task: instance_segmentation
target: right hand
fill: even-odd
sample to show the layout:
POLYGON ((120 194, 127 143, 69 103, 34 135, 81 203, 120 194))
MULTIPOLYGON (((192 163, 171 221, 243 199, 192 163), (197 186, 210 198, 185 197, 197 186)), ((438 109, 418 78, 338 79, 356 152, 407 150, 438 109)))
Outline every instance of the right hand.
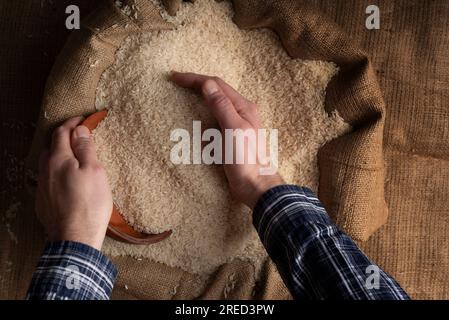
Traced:
MULTIPOLYGON (((193 89, 202 94, 209 109, 218 122, 222 130, 229 129, 252 129, 256 131, 262 127, 256 104, 248 100, 239 94, 236 90, 219 78, 191 73, 184 73, 172 72, 170 78, 173 82, 182 87, 193 89)), ((256 164, 225 164, 224 168, 229 184, 231 193, 237 199, 253 209, 258 200, 264 192, 276 186, 284 184, 283 180, 277 173, 272 175, 261 175, 259 170, 262 166, 257 161, 256 164)))

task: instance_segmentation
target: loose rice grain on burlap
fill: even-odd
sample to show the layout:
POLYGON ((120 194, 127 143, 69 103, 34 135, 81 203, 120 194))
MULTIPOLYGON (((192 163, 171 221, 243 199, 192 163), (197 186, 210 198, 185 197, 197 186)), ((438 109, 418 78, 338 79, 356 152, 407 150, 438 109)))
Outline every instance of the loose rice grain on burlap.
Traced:
MULTIPOLYGON (((354 46, 335 24, 322 22, 319 15, 307 1, 242 1, 234 0, 235 23, 242 28, 268 27, 277 32, 289 54, 295 58, 324 60, 335 62, 340 68, 340 73, 331 83, 327 92, 326 102, 328 110, 336 110, 355 128, 353 132, 335 140, 323 147, 319 154, 320 178, 319 197, 335 222, 356 240, 365 240, 386 221, 387 209, 384 198, 384 168, 382 150, 382 139, 384 120, 384 103, 371 65, 365 53, 354 46)), ((160 16, 157 7, 145 0, 135 0, 139 13, 133 17, 126 16, 112 3, 99 9, 83 23, 83 28, 71 36, 55 65, 47 83, 43 105, 36 135, 28 162, 34 167, 38 154, 49 135, 50 129, 69 117, 94 113, 95 89, 101 74, 113 61, 115 52, 124 38, 133 31, 171 28, 160 16)), ((174 289, 156 285, 159 279, 176 282, 181 286, 192 277, 179 270, 168 268, 149 262, 137 270, 137 274, 132 273, 136 263, 132 258, 116 259, 120 272, 117 288, 130 286, 126 283, 137 275, 141 277, 139 293, 142 298, 160 298, 175 297, 174 291, 182 293, 182 288, 174 289)), ((220 277, 218 272, 216 278, 212 277, 202 296, 209 298, 220 298, 227 285, 214 287, 220 277)), ((242 281, 242 290, 230 297, 237 298, 248 298, 252 296, 251 276, 242 281)), ((277 298, 286 297, 285 288, 275 292, 267 287, 268 281, 264 285, 268 293, 265 297, 277 298)), ((244 262, 237 270, 242 271, 245 267, 244 262)))

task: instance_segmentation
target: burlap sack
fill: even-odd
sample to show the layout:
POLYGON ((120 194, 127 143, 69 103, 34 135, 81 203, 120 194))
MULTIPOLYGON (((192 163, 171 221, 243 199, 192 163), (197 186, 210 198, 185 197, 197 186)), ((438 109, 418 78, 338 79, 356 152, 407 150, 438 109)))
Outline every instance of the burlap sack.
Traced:
MULTIPOLYGON (((285 48, 292 57, 333 61, 340 67, 340 74, 329 84, 325 105, 328 110, 336 109, 353 126, 354 131, 325 145, 319 152, 320 179, 319 197, 336 223, 355 239, 364 241, 386 221, 387 209, 384 198, 384 173, 382 136, 384 123, 384 103, 377 82, 367 55, 351 43, 349 39, 336 25, 329 21, 324 23, 318 12, 305 1, 246 1, 234 0, 235 23, 242 28, 268 27, 278 33, 285 48)), ((34 168, 39 152, 47 141, 52 128, 70 117, 94 113, 95 89, 102 72, 113 63, 115 52, 124 38, 130 33, 148 30, 168 29, 170 25, 161 18, 157 9, 148 0, 135 0, 140 10, 136 21, 126 16, 111 2, 95 11, 83 24, 82 29, 73 33, 56 62, 47 83, 37 130, 28 160, 29 165, 34 168)), ((289 296, 272 265, 268 264, 258 290, 254 292, 254 275, 248 264, 238 261, 224 266, 210 278, 208 286, 200 292, 191 291, 192 284, 197 282, 196 276, 149 261, 136 261, 130 258, 114 258, 121 273, 113 297, 164 298, 249 298, 253 297, 272 298, 285 298, 289 296), (232 290, 228 290, 230 274, 234 274, 239 278, 232 290)), ((168 2, 171 13, 176 10, 177 2, 168 2)))

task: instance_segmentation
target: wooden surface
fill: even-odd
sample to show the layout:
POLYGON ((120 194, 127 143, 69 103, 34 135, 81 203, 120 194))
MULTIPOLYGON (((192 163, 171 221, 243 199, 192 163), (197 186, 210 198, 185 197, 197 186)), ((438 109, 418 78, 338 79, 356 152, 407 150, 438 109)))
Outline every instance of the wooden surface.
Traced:
POLYGON ((56 56, 61 49, 69 33, 65 26, 65 9, 68 4, 79 5, 82 17, 93 10, 102 1, 82 0, 22 0, 18 1, 0 0, 0 7, 0 116, 0 153, 1 182, 0 187, 0 299, 11 298, 9 299, 23 298, 34 267, 37 262, 36 253, 42 251, 43 241, 42 231, 34 216, 33 203, 31 203, 24 188, 25 178, 24 160, 27 154, 34 131, 34 125, 38 115, 45 82, 56 56))

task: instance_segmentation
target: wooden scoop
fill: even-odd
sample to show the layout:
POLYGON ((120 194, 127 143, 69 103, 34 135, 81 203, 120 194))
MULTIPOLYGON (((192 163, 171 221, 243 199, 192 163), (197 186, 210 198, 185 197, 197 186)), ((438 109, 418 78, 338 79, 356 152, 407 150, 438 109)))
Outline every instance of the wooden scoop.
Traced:
MULTIPOLYGON (((133 244, 153 244, 161 241, 170 236, 172 232, 171 230, 158 234, 149 234, 138 232, 128 225, 119 212, 114 204, 107 231, 108 236, 118 241, 133 244)), ((91 115, 83 121, 82 125, 86 126, 91 132, 95 129, 98 125, 107 115, 107 110, 102 110, 91 115)))

